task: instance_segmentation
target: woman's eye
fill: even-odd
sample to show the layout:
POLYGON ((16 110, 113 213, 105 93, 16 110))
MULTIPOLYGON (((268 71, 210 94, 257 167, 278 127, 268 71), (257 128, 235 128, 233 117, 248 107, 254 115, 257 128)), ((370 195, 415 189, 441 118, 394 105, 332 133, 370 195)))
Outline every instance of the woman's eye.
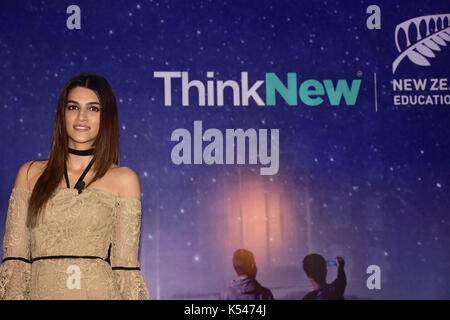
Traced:
MULTIPOLYGON (((75 110, 79 107, 75 105, 70 105, 66 107, 68 108, 66 109, 71 110, 75 110)), ((99 112, 101 110, 97 107, 93 106, 88 109, 95 112, 99 112)))

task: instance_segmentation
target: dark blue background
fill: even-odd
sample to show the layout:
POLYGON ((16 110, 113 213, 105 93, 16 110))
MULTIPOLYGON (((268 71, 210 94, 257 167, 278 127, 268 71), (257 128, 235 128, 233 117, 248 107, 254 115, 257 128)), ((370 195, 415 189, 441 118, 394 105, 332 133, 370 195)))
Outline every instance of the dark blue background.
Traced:
MULTIPOLYGON (((405 60, 392 76, 392 62, 398 55, 394 41, 395 25, 421 15, 450 13, 448 1, 277 1, 254 1, 2 1, 0 5, 0 106, 2 118, 0 129, 0 178, 1 235, 3 239, 8 200, 18 168, 27 160, 48 158, 57 99, 65 81, 79 72, 93 72, 103 74, 112 85, 118 100, 120 123, 121 165, 130 167, 139 175, 143 194, 143 213, 140 262, 153 299, 216 299, 234 275, 231 263, 232 252, 241 246, 254 250, 259 270, 258 279, 273 291, 276 299, 300 299, 311 287, 301 268, 301 261, 308 252, 307 229, 311 229, 311 250, 327 257, 344 256, 348 279, 347 298, 450 299, 449 218, 449 106, 394 107, 390 81, 394 78, 448 78, 450 49, 444 46, 430 67, 419 67, 405 60), (163 81, 153 78, 153 71, 188 71, 191 78, 206 80, 206 71, 214 71, 217 79, 239 81, 242 70, 249 72, 250 83, 264 78, 265 72, 274 72, 283 80, 287 72, 296 72, 301 82, 307 79, 363 79, 356 106, 289 106, 278 98, 276 107, 260 107, 253 103, 246 107, 233 107, 228 97, 224 107, 198 107, 193 99, 190 107, 181 107, 180 84, 172 107, 164 107, 163 81), (207 165, 175 166, 170 159, 172 131, 177 128, 193 129, 193 120, 203 120, 203 128, 280 128, 280 170, 276 176, 259 176, 259 165, 207 165), (260 199, 275 205, 273 225, 280 225, 279 232, 260 234, 251 225, 264 223, 267 213, 236 223, 236 202, 258 212, 260 199), (368 290, 366 268, 372 264, 380 265, 382 273, 382 290, 368 290), (373 3, 381 7, 381 30, 368 30, 366 8, 373 3), (81 30, 68 30, 66 9, 71 3, 81 7, 81 30), (377 113, 375 109, 374 72, 377 76, 377 113), (246 236, 236 237, 236 226, 242 227, 246 236), (312 221, 307 220, 307 201, 312 221)), ((330 268, 328 280, 332 281, 336 271, 330 268)))

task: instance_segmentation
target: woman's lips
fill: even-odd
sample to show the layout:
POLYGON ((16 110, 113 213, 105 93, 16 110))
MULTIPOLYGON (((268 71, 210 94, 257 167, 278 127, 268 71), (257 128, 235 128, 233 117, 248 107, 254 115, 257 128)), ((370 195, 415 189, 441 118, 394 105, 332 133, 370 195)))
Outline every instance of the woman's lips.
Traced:
POLYGON ((88 131, 90 128, 87 126, 74 126, 73 128, 78 131, 88 131))

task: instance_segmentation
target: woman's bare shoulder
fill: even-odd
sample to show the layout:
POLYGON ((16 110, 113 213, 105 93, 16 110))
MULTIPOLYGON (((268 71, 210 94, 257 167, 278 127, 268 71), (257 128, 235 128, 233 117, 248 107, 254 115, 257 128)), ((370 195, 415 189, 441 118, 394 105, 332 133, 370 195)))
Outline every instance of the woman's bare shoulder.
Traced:
POLYGON ((18 187, 26 189, 31 191, 35 183, 42 173, 45 168, 47 164, 48 160, 32 160, 25 163, 19 168, 14 185, 14 187, 18 187))
POLYGON ((131 168, 123 166, 119 166, 115 165, 114 167, 111 167, 111 170, 114 170, 114 174, 122 176, 128 176, 137 175, 131 168))
POLYGON ((117 166, 110 169, 112 177, 117 185, 119 186, 119 197, 128 198, 135 198, 140 200, 141 196, 140 185, 138 176, 132 169, 128 167, 123 167, 117 166))

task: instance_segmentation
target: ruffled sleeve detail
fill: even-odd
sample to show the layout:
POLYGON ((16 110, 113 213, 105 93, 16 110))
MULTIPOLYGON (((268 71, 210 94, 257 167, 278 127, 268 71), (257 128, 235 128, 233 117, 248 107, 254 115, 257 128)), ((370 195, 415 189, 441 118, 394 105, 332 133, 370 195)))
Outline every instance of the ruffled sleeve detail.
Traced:
POLYGON ((28 202, 32 191, 20 188, 13 188, 11 193, 7 215, 5 233, 3 241, 3 252, 2 263, 0 267, 0 300, 11 299, 30 299, 31 275, 30 246, 30 231, 26 224, 28 202))
POLYGON ((138 259, 138 255, 141 219, 141 201, 137 199, 127 198, 117 198, 115 209, 115 225, 112 245, 111 258, 111 265, 113 270, 123 299, 136 300, 146 300, 151 298, 143 275, 140 269, 140 265, 138 259))

